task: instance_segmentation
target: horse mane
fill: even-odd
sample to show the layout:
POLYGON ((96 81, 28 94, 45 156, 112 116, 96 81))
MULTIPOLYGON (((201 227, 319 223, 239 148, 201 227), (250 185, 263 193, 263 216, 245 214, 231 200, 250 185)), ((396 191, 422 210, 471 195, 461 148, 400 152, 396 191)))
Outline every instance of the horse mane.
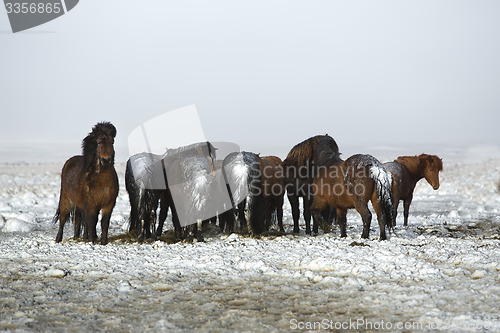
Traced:
POLYGON ((167 157, 168 158, 174 157, 196 155, 200 154, 199 149, 203 150, 206 146, 209 151, 206 152, 208 156, 215 158, 215 154, 216 148, 208 141, 200 142, 191 144, 186 146, 182 146, 177 148, 168 148, 166 152, 163 154, 163 158, 167 157))
POLYGON ((93 168, 96 157, 97 141, 98 136, 102 134, 109 136, 113 138, 116 136, 116 127, 109 122, 100 122, 93 127, 91 132, 83 139, 82 144, 82 153, 84 160, 84 166, 86 170, 93 168))
POLYGON ((443 166, 442 159, 435 155, 422 154, 417 156, 401 156, 396 159, 396 163, 397 162, 406 166, 410 171, 414 172, 423 170, 428 164, 436 167, 439 171, 443 171, 443 166))
POLYGON ((314 152, 317 145, 320 141, 324 139, 328 139, 330 144, 332 148, 338 152, 338 147, 334 139, 327 134, 325 135, 318 135, 305 140, 296 145, 291 149, 283 163, 284 166, 305 166, 310 162, 313 157, 314 152))
POLYGON ((329 166, 343 162, 343 161, 340 157, 340 153, 332 145, 330 139, 326 138, 322 138, 324 139, 319 140, 317 144, 314 152, 312 161, 316 167, 325 166, 329 166))

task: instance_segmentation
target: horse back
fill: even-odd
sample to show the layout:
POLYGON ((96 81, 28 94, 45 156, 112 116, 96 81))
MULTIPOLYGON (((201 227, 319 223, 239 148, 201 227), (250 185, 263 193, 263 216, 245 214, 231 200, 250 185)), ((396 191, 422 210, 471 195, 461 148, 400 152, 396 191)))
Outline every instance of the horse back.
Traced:
POLYGON ((339 208, 352 208, 353 206, 352 200, 346 190, 344 178, 344 163, 330 163, 318 169, 318 172, 313 182, 312 190, 314 198, 314 204, 315 208, 323 209, 328 206, 333 206, 339 208))
POLYGON ((412 180, 413 178, 409 170, 405 165, 397 161, 392 162, 384 163, 384 167, 385 167, 388 173, 390 173, 392 180, 392 187, 393 195, 397 195, 398 201, 405 199, 412 195, 416 182, 412 180))

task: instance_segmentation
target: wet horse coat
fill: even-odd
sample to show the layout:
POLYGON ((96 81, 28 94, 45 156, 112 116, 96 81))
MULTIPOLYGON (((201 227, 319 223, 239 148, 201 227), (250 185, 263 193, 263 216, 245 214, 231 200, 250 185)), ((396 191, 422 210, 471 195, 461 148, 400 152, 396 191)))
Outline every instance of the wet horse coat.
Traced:
POLYGON ((318 151, 315 155, 315 160, 322 165, 314 179, 312 189, 314 196, 311 210, 326 231, 330 230, 329 226, 324 220, 320 212, 329 206, 336 206, 338 223, 340 227, 340 237, 346 237, 346 220, 347 210, 355 208, 361 216, 363 221, 363 227, 362 238, 368 238, 370 229, 372 215, 367 204, 370 200, 378 218, 380 233, 380 240, 386 240, 386 227, 391 227, 392 215, 392 197, 389 178, 381 163, 371 155, 354 155, 343 162, 335 151, 324 149, 318 151))

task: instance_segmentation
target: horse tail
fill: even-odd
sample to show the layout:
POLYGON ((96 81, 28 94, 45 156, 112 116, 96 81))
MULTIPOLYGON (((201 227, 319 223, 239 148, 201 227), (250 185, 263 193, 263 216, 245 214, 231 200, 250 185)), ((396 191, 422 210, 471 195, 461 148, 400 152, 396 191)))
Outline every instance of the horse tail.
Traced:
POLYGON ((56 212, 52 220, 53 223, 55 224, 59 221, 60 217, 60 208, 58 207, 56 212))
POLYGON ((375 183, 376 192, 380 203, 382 207, 382 212, 385 224, 386 227, 390 230, 392 230, 392 224, 393 206, 392 199, 391 182, 391 178, 384 168, 382 164, 377 160, 373 157, 373 162, 370 168, 370 176, 375 183))
POLYGON ((223 164, 222 170, 224 178, 226 185, 229 190, 230 197, 233 209, 236 209, 239 203, 243 201, 247 196, 247 189, 248 191, 247 183, 249 171, 249 167, 245 163, 243 158, 243 154, 239 152, 235 152, 230 154, 224 159, 223 164))
POLYGON ((253 153, 243 152, 243 160, 248 167, 247 182, 247 207, 249 215, 248 219, 252 234, 261 234, 265 230, 264 222, 265 200, 262 192, 262 188, 260 166, 260 157, 253 153))

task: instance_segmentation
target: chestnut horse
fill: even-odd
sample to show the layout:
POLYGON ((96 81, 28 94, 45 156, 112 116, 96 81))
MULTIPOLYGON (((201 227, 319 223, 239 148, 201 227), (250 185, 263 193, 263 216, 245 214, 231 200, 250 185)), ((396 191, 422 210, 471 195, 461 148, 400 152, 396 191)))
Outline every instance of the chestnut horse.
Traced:
POLYGON ((261 189, 264 196, 265 204, 265 211, 264 222, 266 231, 269 231, 272 223, 273 217, 275 215, 280 231, 284 232, 283 223, 283 206, 285 189, 283 183, 283 171, 282 162, 280 158, 276 156, 266 156, 260 158, 261 184, 261 189))
POLYGON ((418 156, 400 156, 393 162, 384 163, 385 168, 390 175, 392 179, 393 207, 393 218, 392 225, 395 226, 398 206, 401 199, 404 203, 404 226, 407 226, 409 210, 413 197, 413 193, 416 185, 420 179, 425 178, 435 191, 439 188, 439 172, 443 170, 443 166, 442 159, 435 155, 422 154, 418 156))
POLYGON ((325 222, 321 212, 329 206, 336 206, 337 218, 340 229, 340 237, 346 237, 346 218, 347 210, 355 208, 361 216, 363 221, 363 230, 361 238, 368 238, 369 234, 372 215, 368 207, 367 201, 371 201, 378 218, 380 233, 380 240, 386 240, 386 227, 391 228, 392 216, 392 198, 389 178, 382 164, 371 155, 354 155, 343 162, 334 150, 328 151, 327 143, 319 141, 314 160, 321 165, 313 182, 312 190, 314 195, 311 210, 325 231, 330 231, 330 226, 325 222))
POLYGON ((84 227, 84 237, 94 243, 97 239, 96 227, 100 210, 101 212, 101 245, 107 244, 109 223, 118 193, 118 178, 114 166, 114 139, 116 135, 116 129, 110 122, 102 122, 95 125, 82 144, 83 155, 75 156, 67 160, 62 170, 60 199, 57 211, 54 217, 54 222, 59 221, 59 228, 55 242, 61 242, 63 235, 63 228, 70 215, 74 214, 74 238, 80 237, 80 231, 82 220, 84 227))
MULTIPOLYGON (((312 194, 310 189, 314 176, 314 168, 313 157, 316 151, 319 140, 326 140, 322 145, 330 150, 338 153, 338 147, 334 139, 328 135, 319 135, 310 138, 296 145, 292 148, 283 162, 284 174, 284 184, 291 207, 294 224, 293 233, 299 233, 299 217, 300 213, 299 202, 299 197, 303 197, 303 212, 306 228, 306 234, 311 234, 310 222, 311 218, 310 206, 312 201, 312 194)), ((317 232, 317 224, 315 224, 315 232, 317 232)), ((325 206, 325 210, 329 208, 325 206)))

